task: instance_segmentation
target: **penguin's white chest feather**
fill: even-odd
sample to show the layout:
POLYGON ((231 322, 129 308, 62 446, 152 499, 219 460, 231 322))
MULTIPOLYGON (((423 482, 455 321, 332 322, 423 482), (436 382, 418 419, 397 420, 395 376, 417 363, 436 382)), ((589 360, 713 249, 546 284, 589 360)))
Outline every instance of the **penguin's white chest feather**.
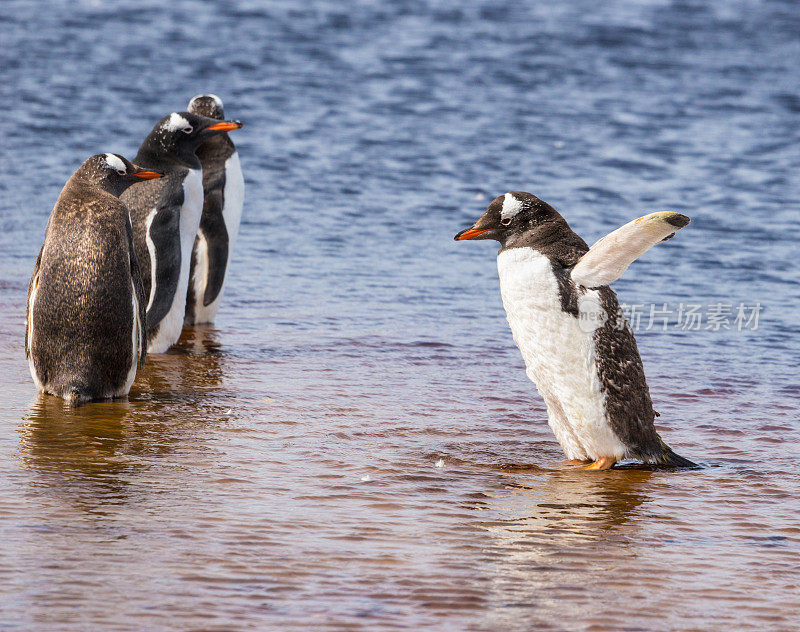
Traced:
POLYGON ((131 364, 125 382, 115 393, 111 394, 112 397, 124 396, 128 394, 133 383, 137 372, 139 362, 140 340, 140 336, 147 335, 142 330, 139 311, 139 307, 136 290, 132 279, 131 281, 131 298, 132 320, 131 343, 132 347, 131 360, 131 364))
POLYGON ((149 343, 148 348, 149 353, 163 353, 174 343, 178 340, 183 326, 186 298, 188 287, 192 249, 199 226, 203 207, 203 196, 202 171, 198 169, 191 169, 183 181, 184 198, 180 219, 180 239, 181 263, 179 276, 175 294, 168 312, 160 323, 156 335, 149 343))
POLYGON ((223 216, 229 240, 229 257, 237 238, 242 214, 244 195, 244 180, 239 159, 238 152, 234 152, 225 163, 225 179, 223 216))
POLYGON ((31 280, 31 289, 27 309, 27 345, 26 352, 30 373, 38 390, 43 392, 45 388, 38 375, 34 362, 33 346, 34 332, 34 311, 39 282, 39 276, 38 274, 31 280))
MULTIPOLYGON (((198 169, 190 169, 183 182, 184 200, 181 211, 180 225, 181 245, 181 252, 188 257, 191 251, 201 218, 204 198, 202 179, 202 171, 198 169)), ((181 275, 186 267, 186 274, 188 279, 189 262, 182 260, 181 275)))
MULTIPOLYGON (((529 378, 535 383, 547 406, 549 423, 568 458, 584 460, 612 456, 622 460, 627 450, 613 432, 607 419, 605 403, 597 368, 593 332, 574 316, 562 310, 558 282, 549 259, 532 248, 512 248, 498 254, 498 269, 503 302, 514 339, 525 361, 529 378)), ((587 290, 586 295, 598 294, 597 290, 587 290)))

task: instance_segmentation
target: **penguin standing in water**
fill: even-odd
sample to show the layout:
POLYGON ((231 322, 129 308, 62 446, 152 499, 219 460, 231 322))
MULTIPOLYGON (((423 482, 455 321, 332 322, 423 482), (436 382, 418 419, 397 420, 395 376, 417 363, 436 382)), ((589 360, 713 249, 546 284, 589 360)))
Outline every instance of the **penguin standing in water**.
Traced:
POLYGON ((601 239, 590 249, 554 208, 530 193, 511 192, 495 199, 472 227, 457 233, 455 240, 494 239, 502 244, 497 259, 502 299, 512 333, 526 363, 527 375, 536 385, 547 406, 549 424, 569 460, 589 463, 584 469, 605 470, 623 459, 636 459, 646 463, 670 467, 697 467, 694 463, 676 454, 663 442, 653 426, 655 416, 638 349, 631 328, 621 310, 615 292, 607 285, 620 277, 631 263, 654 245, 669 238, 691 221, 687 216, 672 212, 653 213, 632 221, 601 239))
POLYGON ((192 249, 200 223, 203 206, 203 192, 201 164, 195 153, 196 149, 214 135, 237 129, 243 126, 237 121, 220 121, 187 112, 174 112, 160 120, 143 142, 135 159, 136 164, 165 173, 162 180, 140 183, 128 189, 121 198, 131 211, 136 252, 142 271, 143 286, 147 299, 148 349, 149 353, 162 353, 178 340, 183 325, 192 249))
POLYGON ((131 222, 128 210, 118 197, 126 188, 139 181, 161 178, 162 173, 141 169, 117 154, 98 154, 86 160, 67 182, 59 196, 48 221, 44 243, 38 256, 28 290, 26 333, 26 354, 33 379, 39 390, 65 399, 74 404, 128 395, 138 369, 145 362, 145 304, 141 277, 134 250, 131 222))
MULTIPOLYGON (((213 323, 221 299, 226 270, 238 233, 244 197, 244 182, 238 154, 234 144, 227 133, 221 133, 210 138, 197 149, 196 154, 202 164, 204 203, 200 225, 192 252, 189 284, 186 303, 185 325, 213 323)), ((219 120, 225 119, 222 101, 215 94, 195 96, 189 103, 188 112, 219 120)))

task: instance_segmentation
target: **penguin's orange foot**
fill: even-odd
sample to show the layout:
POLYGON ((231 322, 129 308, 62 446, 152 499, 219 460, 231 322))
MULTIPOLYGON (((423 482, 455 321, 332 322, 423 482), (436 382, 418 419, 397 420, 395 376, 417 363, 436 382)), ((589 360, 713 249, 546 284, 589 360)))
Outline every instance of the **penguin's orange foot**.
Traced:
POLYGON ((617 461, 611 457, 603 457, 588 465, 583 466, 581 469, 588 470, 607 470, 611 468, 617 461))

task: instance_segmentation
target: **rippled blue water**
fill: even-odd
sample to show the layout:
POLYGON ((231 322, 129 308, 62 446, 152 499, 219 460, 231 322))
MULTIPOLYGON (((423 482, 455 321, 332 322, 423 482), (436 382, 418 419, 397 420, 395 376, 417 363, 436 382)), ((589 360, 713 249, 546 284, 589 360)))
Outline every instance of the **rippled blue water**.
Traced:
POLYGON ((797 614, 798 512, 798 230, 800 202, 800 13, 795 2, 749 0, 533 3, 443 2, 32 2, 0 3, 0 505, 0 629, 131 629, 218 629, 312 628, 563 629, 789 629, 797 614), (236 135, 247 183, 244 219, 216 329, 186 341, 178 354, 152 359, 127 404, 97 405, 63 418, 35 397, 23 355, 25 290, 50 210, 64 181, 89 154, 108 151, 131 156, 155 120, 206 90, 217 93, 246 127, 236 135), (615 289, 628 304, 762 305, 758 329, 643 330, 637 335, 664 436, 677 450, 709 467, 691 475, 621 471, 585 477, 553 470, 561 456, 504 320, 491 244, 455 244, 451 237, 478 217, 492 198, 508 190, 529 190, 553 204, 589 243, 643 212, 672 208, 692 216, 692 225, 633 265, 615 289))

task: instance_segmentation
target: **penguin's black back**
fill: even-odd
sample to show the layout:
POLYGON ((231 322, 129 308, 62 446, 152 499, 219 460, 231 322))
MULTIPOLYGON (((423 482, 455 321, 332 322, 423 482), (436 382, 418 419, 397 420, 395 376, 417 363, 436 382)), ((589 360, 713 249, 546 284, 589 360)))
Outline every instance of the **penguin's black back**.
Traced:
POLYGON ((602 390, 604 394, 607 416, 613 430, 625 446, 630 449, 632 456, 647 462, 655 462, 663 456, 663 448, 654 426, 655 414, 644 371, 643 364, 631 327, 623 315, 615 292, 607 285, 599 289, 601 303, 608 317, 604 324, 593 332, 598 373, 602 390))

